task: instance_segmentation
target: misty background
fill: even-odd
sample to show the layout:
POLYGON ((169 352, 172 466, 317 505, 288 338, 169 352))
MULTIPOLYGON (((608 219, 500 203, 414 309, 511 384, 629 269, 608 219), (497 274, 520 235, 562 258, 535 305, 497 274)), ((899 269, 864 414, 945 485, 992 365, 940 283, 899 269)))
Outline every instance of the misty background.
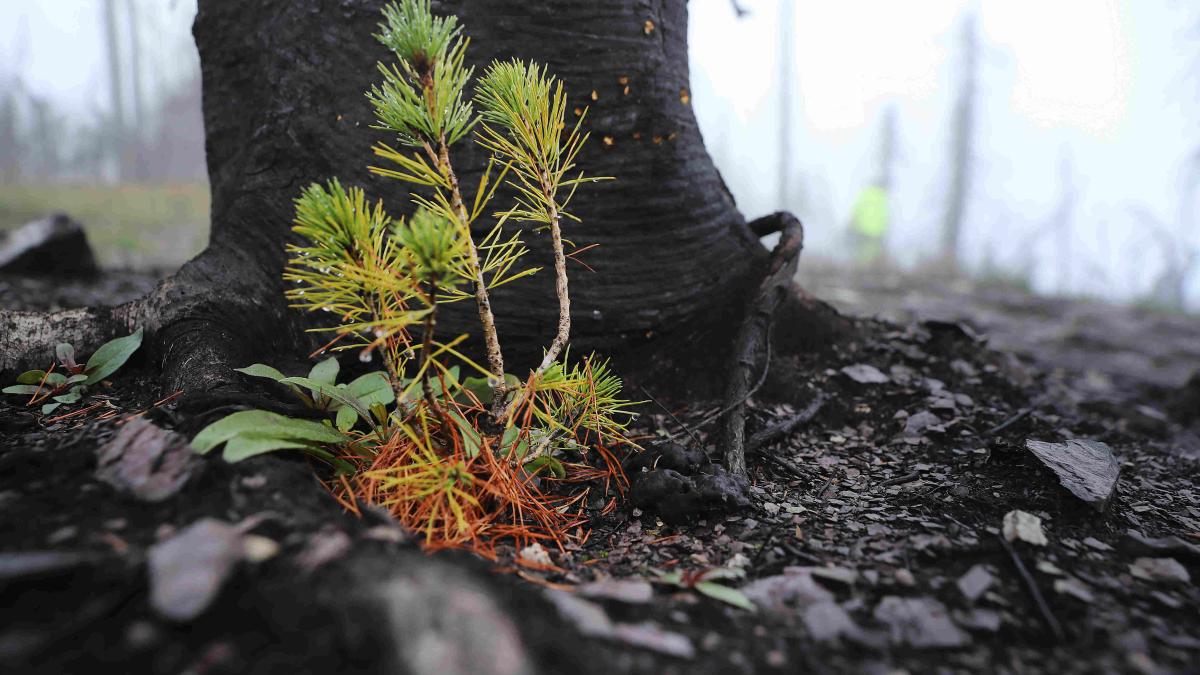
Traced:
MULTIPOLYGON (((807 257, 852 263, 855 255, 847 235, 859 196, 870 185, 882 185, 888 198, 885 267, 950 270, 1052 294, 1091 296, 1170 309, 1200 309, 1200 234, 1194 214, 1200 185, 1200 10, 1176 0, 926 0, 914 4, 879 0, 691 0, 692 101, 708 147, 740 207, 749 219, 781 208, 798 212, 808 227, 807 257)), ((205 246, 208 214, 198 60, 189 32, 196 0, 59 0, 0 4, 0 228, 63 209, 85 223, 102 263, 112 266, 175 267, 205 246)))

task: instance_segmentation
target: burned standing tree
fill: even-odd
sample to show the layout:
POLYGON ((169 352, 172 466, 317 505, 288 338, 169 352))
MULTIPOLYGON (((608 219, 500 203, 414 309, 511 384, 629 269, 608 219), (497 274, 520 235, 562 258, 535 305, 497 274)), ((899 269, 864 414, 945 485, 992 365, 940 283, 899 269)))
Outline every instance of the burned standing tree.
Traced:
MULTIPOLYGON (((592 174, 618 177, 580 192, 572 206, 585 223, 565 225, 564 238, 598 247, 583 257, 597 271, 572 287, 573 347, 658 365, 654 372, 687 372, 688 385, 661 384, 680 393, 697 383, 711 392, 723 384, 734 333, 759 284, 771 274, 748 319, 761 324, 756 312, 800 305, 788 279, 776 279, 780 270, 793 270, 799 251, 799 224, 789 217, 774 216, 747 226, 706 152, 690 103, 685 1, 650 5, 557 0, 538 4, 504 1, 435 3, 434 12, 455 15, 476 30, 469 61, 478 68, 495 59, 518 57, 544 62, 564 81, 576 116, 588 108, 584 127, 592 136, 579 161, 592 174), (772 263, 756 237, 786 225, 789 231, 772 263)), ((240 389, 232 368, 250 363, 255 355, 312 349, 303 314, 285 307, 281 278, 294 200, 301 187, 337 175, 394 205, 408 201, 404 188, 371 175, 362 161, 379 137, 366 96, 384 50, 371 39, 384 2, 312 0, 235 5, 201 0, 194 30, 202 61, 208 163, 213 196, 210 247, 142 300, 119 306, 45 314, 0 313, 0 369, 8 370, 40 360, 64 339, 84 349, 143 325, 167 390, 181 389, 197 406, 240 389)), ((507 349, 522 368, 538 364, 543 336, 554 333, 559 319, 552 274, 540 274, 532 282, 500 288, 492 299, 507 349)), ((485 152, 466 147, 456 159, 463 181, 474 185, 486 164, 485 152)), ((463 303, 437 317, 446 333, 463 332, 475 311, 463 303)), ((535 264, 552 267, 552 249, 546 237, 527 237, 535 264)), ((762 353, 761 346, 743 344, 739 351, 762 353)), ((764 340, 764 331, 752 328, 750 338, 764 340)))
POLYGON ((979 47, 975 13, 968 13, 963 21, 961 52, 962 62, 952 120, 952 132, 950 153, 951 173, 942 221, 941 259, 950 269, 958 269, 958 248, 962 233, 970 190, 977 90, 979 47))

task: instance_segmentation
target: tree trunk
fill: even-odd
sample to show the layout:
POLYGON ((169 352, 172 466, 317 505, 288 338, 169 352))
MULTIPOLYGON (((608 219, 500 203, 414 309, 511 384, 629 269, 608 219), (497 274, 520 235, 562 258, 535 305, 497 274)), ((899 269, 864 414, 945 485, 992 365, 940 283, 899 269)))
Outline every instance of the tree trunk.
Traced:
MULTIPOLYGON (((86 346, 140 323, 154 332, 168 387, 212 388, 231 367, 311 344, 303 332, 307 318, 285 307, 280 276, 296 198, 303 185, 337 176, 384 200, 394 215, 412 210, 402 184, 368 174, 373 142, 394 140, 376 129, 364 92, 377 77, 375 63, 390 56, 371 36, 380 20, 381 0, 273 0, 246 4, 201 0, 194 28, 202 65, 208 165, 212 190, 211 247, 143 302, 52 318, 54 328, 16 336, 14 320, 29 325, 33 317, 9 314, 0 324, 11 337, 0 339, 0 370, 13 368, 31 347, 47 350, 67 332, 86 346), (99 329, 89 334, 78 329, 87 322, 99 329)), ((591 175, 616 177, 614 181, 581 187, 571 206, 584 222, 567 226, 563 236, 579 245, 599 244, 581 257, 596 273, 573 266, 573 346, 576 353, 592 350, 674 356, 680 370, 693 369, 702 342, 689 339, 698 334, 721 334, 730 342, 744 301, 765 273, 766 252, 744 221, 706 151, 690 104, 685 1, 463 0, 434 3, 434 12, 459 16, 471 41, 468 58, 478 69, 493 59, 515 57, 543 62, 562 79, 575 106, 589 109, 585 126, 592 135, 578 162, 591 175)), ((512 373, 536 364, 555 329, 557 308, 551 274, 543 273, 497 290, 493 298, 512 373)), ((466 185, 476 182, 486 158, 473 144, 465 141, 452 150, 466 185)), ((472 307, 460 302, 438 317, 447 334, 478 333, 472 307)), ((549 268, 552 257, 547 236, 526 231, 532 264, 549 268)), ((723 367, 711 373, 719 383, 723 367)))
POLYGON ((973 167, 973 151, 977 81, 978 46, 977 19, 975 13, 967 13, 963 23, 961 52, 962 64, 952 121, 951 156, 951 180, 948 188, 942 226, 941 258, 952 269, 958 268, 958 249, 966 213, 973 167))

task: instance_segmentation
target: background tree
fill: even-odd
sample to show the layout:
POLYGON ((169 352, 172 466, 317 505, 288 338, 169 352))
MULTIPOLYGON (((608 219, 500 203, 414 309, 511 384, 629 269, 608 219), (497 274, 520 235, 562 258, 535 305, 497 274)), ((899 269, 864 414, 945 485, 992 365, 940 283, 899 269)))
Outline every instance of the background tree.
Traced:
POLYGON ((970 11, 965 15, 961 31, 961 63, 954 107, 951 122, 950 175, 942 221, 941 256, 944 263, 953 268, 958 268, 958 251, 971 185, 974 132, 976 109, 979 45, 976 12, 970 11))

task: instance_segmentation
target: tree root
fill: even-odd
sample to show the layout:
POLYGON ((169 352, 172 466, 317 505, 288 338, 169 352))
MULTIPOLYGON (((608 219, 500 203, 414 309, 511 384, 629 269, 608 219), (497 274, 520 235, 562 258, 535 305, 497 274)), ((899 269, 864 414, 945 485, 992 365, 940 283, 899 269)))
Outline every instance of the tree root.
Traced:
MULTIPOLYGON (((143 327, 146 335, 140 357, 157 367, 161 375, 162 391, 168 394, 183 390, 182 405, 195 395, 237 390, 241 383, 231 368, 249 363, 250 344, 260 349, 297 339, 301 332, 288 320, 275 283, 265 283, 257 271, 232 273, 219 256, 208 251, 166 279, 145 297, 116 306, 75 309, 54 312, 0 311, 0 376, 10 378, 25 368, 46 367, 53 358, 56 343, 70 342, 80 354, 89 354, 105 342, 143 327)), ((209 400, 200 395, 195 402, 209 400)))
POLYGON ((751 394, 754 380, 754 367, 760 353, 764 355, 769 348, 767 341, 775 312, 791 289, 804 239, 803 225, 794 215, 784 212, 778 212, 753 223, 751 228, 755 233, 781 231, 781 238, 772 253, 768 271, 747 310, 735 341, 732 361, 727 379, 724 410, 726 410, 721 436, 726 468, 735 475, 746 475, 745 403, 751 394))

